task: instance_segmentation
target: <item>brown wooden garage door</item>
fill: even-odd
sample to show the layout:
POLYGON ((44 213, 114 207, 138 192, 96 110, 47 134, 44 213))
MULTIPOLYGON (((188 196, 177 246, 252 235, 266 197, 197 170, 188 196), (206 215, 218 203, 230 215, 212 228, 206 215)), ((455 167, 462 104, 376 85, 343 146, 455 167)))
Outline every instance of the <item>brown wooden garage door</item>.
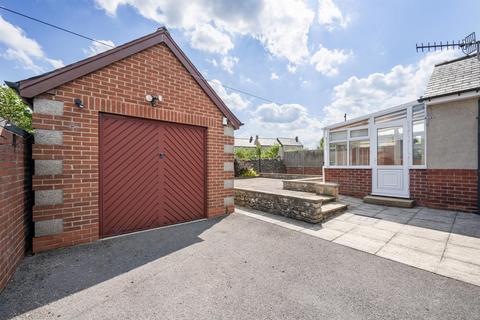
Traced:
POLYGON ((205 198, 206 167, 205 128, 163 122, 101 113, 100 118, 100 211, 100 223, 101 235, 105 237, 198 219, 205 217, 206 203, 205 198))

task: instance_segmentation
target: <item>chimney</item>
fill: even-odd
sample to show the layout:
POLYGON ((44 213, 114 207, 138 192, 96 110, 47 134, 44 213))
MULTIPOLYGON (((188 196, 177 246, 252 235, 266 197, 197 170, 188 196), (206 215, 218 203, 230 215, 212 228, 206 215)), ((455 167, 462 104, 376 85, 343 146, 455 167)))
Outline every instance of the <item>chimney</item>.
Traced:
POLYGON ((295 139, 295 140, 298 144, 299 141, 298 136, 296 136, 295 139))

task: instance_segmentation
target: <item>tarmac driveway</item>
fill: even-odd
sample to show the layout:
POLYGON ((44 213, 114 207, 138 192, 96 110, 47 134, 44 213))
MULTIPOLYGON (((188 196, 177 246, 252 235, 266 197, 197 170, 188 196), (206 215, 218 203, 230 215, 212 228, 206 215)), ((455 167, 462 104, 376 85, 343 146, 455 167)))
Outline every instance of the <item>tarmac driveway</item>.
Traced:
POLYGON ((16 316, 21 319, 253 319, 423 319, 478 319, 480 315, 480 287, 461 282, 320 239, 240 214, 234 214, 225 218, 201 221, 110 239, 87 245, 45 253, 26 258, 5 290, 0 296, 0 319, 9 319, 16 316))

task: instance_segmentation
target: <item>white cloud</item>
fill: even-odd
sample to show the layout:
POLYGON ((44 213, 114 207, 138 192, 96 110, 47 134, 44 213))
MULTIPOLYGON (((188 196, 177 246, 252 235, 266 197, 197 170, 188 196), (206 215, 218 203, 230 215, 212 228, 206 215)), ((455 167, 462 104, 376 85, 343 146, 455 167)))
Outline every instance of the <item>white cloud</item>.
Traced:
POLYGON ((220 81, 216 79, 209 81, 209 83, 223 101, 230 109, 237 111, 244 110, 250 105, 250 101, 245 99, 239 94, 235 92, 229 93, 227 91, 220 81))
POLYGON ((321 125, 321 121, 309 113, 306 107, 299 104, 285 104, 281 105, 273 103, 266 103, 258 106, 254 111, 250 112, 250 116, 245 125, 241 127, 239 135, 252 136, 259 135, 265 137, 293 137, 298 136, 300 140, 306 147, 313 148, 317 147, 322 134, 321 125))
POLYGON ((297 70, 297 65, 289 64, 287 66, 287 71, 290 73, 294 74, 297 70))
POLYGON ((191 47, 210 52, 227 53, 233 46, 230 36, 239 35, 247 35, 259 40, 270 54, 276 57, 287 59, 291 64, 298 64, 305 60, 309 55, 307 44, 309 30, 315 15, 314 11, 310 9, 304 0, 252 0, 240 1, 218 0, 199 0, 195 1, 183 0, 95 0, 98 7, 103 9, 109 14, 114 15, 118 7, 122 5, 129 5, 137 9, 140 14, 147 18, 169 27, 181 29, 189 35, 191 47))
POLYGON ((99 40, 97 41, 92 41, 88 49, 83 49, 84 53, 88 56, 93 56, 113 48, 115 45, 113 41, 109 40, 99 40), (105 45, 101 43, 105 43, 107 45, 105 45))
POLYGON ((323 25, 328 29, 326 30, 332 31, 338 26, 345 28, 350 24, 350 18, 344 15, 335 3, 331 0, 318 0, 318 12, 317 14, 318 22, 323 25))
POLYGON ((231 74, 233 74, 233 69, 235 65, 239 62, 239 58, 237 57, 228 56, 224 56, 220 62, 220 66, 223 67, 221 68, 231 74))
POLYGON ((325 125, 331 124, 342 121, 344 113, 347 113, 348 120, 350 119, 418 99, 424 92, 428 80, 435 64, 455 57, 456 53, 452 51, 445 51, 428 54, 417 63, 409 65, 396 65, 389 71, 385 73, 373 73, 364 78, 352 77, 341 84, 334 87, 332 97, 332 102, 324 108, 325 117, 323 123, 325 125))
POLYGON ((275 72, 272 72, 270 76, 271 81, 272 80, 276 80, 280 78, 279 77, 275 72))
POLYGON ((316 70, 322 74, 329 76, 334 76, 338 74, 338 67, 345 62, 354 54, 350 51, 346 51, 337 49, 330 50, 326 48, 322 47, 311 57, 310 63, 314 65, 316 70))
POLYGON ((41 47, 35 40, 27 37, 22 29, 9 23, 0 16, 0 42, 8 48, 0 55, 6 59, 16 61, 24 68, 32 71, 36 73, 40 73, 45 71, 45 64, 50 66, 46 69, 62 67, 64 63, 60 60, 51 59, 46 56, 41 47))
POLYGON ((193 48, 201 50, 212 53, 216 53, 225 54, 233 48, 233 43, 228 35, 220 31, 209 24, 203 24, 196 26, 193 30, 188 32, 188 35, 190 39, 190 43, 193 48))

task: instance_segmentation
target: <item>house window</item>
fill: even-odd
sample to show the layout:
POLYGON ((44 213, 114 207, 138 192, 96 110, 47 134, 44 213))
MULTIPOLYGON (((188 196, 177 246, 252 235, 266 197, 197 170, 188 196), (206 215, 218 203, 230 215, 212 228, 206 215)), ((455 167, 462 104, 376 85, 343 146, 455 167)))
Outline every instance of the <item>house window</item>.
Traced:
POLYGON ((413 129, 412 146, 413 148, 412 153, 413 165, 425 165, 425 120, 418 121, 413 121, 413 129))
POLYGON ((349 156, 350 164, 351 166, 368 165, 369 165, 370 155, 370 144, 369 140, 359 140, 357 141, 351 141, 349 142, 349 146, 350 158, 349 156))
POLYGON ((347 142, 341 142, 337 143, 330 143, 329 148, 329 164, 332 166, 338 166, 347 165, 347 142))

